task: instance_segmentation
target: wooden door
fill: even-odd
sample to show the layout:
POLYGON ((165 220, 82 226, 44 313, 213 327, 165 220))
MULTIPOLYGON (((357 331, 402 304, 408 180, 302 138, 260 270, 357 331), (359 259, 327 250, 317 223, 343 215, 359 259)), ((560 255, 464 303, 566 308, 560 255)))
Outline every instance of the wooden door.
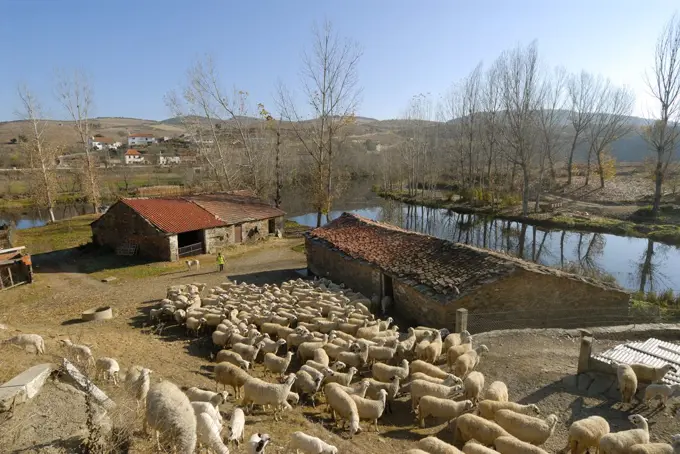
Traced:
POLYGON ((235 243, 241 243, 242 241, 242 225, 235 225, 234 229, 235 233, 235 243))

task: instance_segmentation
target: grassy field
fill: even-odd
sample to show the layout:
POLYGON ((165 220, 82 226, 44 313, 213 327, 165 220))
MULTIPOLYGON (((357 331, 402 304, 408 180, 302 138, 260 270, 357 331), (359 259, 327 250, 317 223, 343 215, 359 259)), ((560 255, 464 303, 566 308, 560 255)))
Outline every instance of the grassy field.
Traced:
POLYGON ((91 239, 91 232, 90 223, 98 217, 98 215, 84 215, 61 221, 56 222, 45 226, 18 230, 15 233, 14 243, 18 246, 26 246, 29 253, 36 254, 72 248, 87 244, 91 239))

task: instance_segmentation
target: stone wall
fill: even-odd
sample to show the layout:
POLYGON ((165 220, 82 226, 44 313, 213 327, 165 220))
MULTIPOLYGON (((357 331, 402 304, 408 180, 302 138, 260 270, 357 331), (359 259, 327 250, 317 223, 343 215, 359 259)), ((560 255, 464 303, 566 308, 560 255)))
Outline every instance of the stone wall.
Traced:
POLYGON ((170 236, 160 231, 125 204, 121 203, 116 203, 92 225, 93 241, 96 245, 109 247, 115 250, 119 245, 128 244, 136 244, 138 248, 138 254, 145 257, 162 260, 177 260, 177 236, 170 236), (171 244, 174 237, 174 253, 171 244))
POLYGON ((342 254, 338 251, 333 251, 319 241, 306 238, 305 245, 308 268, 312 273, 320 277, 327 277, 335 282, 342 283, 356 291, 360 292, 369 298, 374 294, 380 294, 380 287, 375 287, 373 276, 375 272, 380 273, 367 263, 356 260, 342 254))
POLYGON ((209 229, 205 229, 203 232, 204 249, 206 254, 215 254, 220 251, 225 247, 230 244, 230 241, 233 241, 233 226, 228 226, 224 227, 220 227, 209 229))
POLYGON ((423 325, 441 328, 446 328, 453 332, 455 327, 456 311, 461 306, 450 302, 446 303, 411 286, 393 279, 394 301, 393 308, 401 319, 412 325, 423 325))

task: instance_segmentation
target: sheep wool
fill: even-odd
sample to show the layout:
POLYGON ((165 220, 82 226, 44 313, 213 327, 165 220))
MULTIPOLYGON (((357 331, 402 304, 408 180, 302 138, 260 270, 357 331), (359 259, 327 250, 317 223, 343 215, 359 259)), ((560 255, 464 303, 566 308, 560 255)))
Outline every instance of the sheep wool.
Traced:
POLYGON ((219 425, 221 431, 223 420, 222 416, 219 411, 214 405, 209 402, 191 402, 192 407, 197 418, 201 413, 205 413, 212 417, 219 425))
POLYGON ((461 454, 462 452, 455 447, 433 436, 431 436, 420 440, 418 443, 418 447, 422 449, 431 454, 461 454))
POLYGON ((551 414, 545 420, 531 416, 518 413, 507 409, 496 411, 494 420, 509 433, 520 440, 536 445, 542 445, 552 435, 559 420, 558 415, 551 414))
POLYGON ((421 372, 436 378, 443 379, 447 377, 448 373, 440 368, 434 365, 421 360, 417 360, 410 363, 410 370, 411 374, 417 372, 421 372))
POLYGON ((529 415, 537 415, 541 413, 535 404, 521 404, 513 402, 503 402, 488 400, 483 400, 478 405, 478 414, 482 417, 489 420, 494 420, 496 412, 502 409, 508 409, 518 413, 529 415))
POLYGON ((325 442, 319 438, 314 436, 308 435, 300 431, 298 431, 291 434, 291 441, 288 447, 289 450, 295 450, 296 453, 301 452, 304 454, 338 454, 338 448, 325 442))
POLYGON ((331 410, 333 416, 336 421, 338 416, 342 419, 348 420, 350 425, 350 438, 352 438, 354 434, 360 431, 358 410, 355 401, 337 384, 331 383, 324 386, 324 393, 326 396, 326 400, 331 410))
POLYGON ((18 346, 26 350, 32 350, 38 355, 45 354, 45 346, 43 338, 37 334, 19 334, 19 335, 3 340, 1 344, 9 344, 18 346))
POLYGON ((234 389, 234 393, 237 400, 241 395, 241 389, 244 385, 251 377, 249 374, 233 364, 226 362, 221 362, 215 366, 214 373, 215 375, 216 391, 218 384, 222 384, 224 388, 228 385, 234 389))
POLYGON ((238 408, 234 408, 231 415, 230 419, 229 432, 227 438, 228 442, 234 442, 238 446, 240 442, 244 442, 245 415, 242 409, 238 408))
POLYGON ((643 382, 651 382, 651 383, 660 381, 669 371, 677 372, 676 368, 670 364, 666 364, 660 367, 655 367, 642 364, 631 364, 630 366, 636 376, 638 381, 643 382))
POLYGON ((549 454, 545 450, 511 436, 504 436, 496 439, 495 443, 495 447, 498 452, 502 454, 549 454))
POLYGON ((95 364, 96 372, 95 377, 98 379, 103 376, 107 380, 113 381, 114 385, 118 385, 119 379, 120 366, 116 360, 112 358, 103 357, 97 359, 95 364))
POLYGON ((279 357, 273 353, 266 353, 263 362, 264 366, 265 374, 272 373, 281 376, 285 373, 289 366, 292 359, 293 353, 290 351, 288 351, 285 357, 279 357))
POLYGON ((150 426, 156 433, 168 446, 172 446, 180 454, 193 454, 196 446, 197 438, 197 420, 188 397, 173 383, 166 381, 152 384, 146 397, 146 408, 144 424, 145 432, 150 426))
POLYGON ((255 405, 271 405, 274 409, 274 418, 278 421, 278 412, 281 407, 285 406, 287 397, 296 378, 296 374, 289 374, 283 384, 278 384, 268 383, 257 378, 251 377, 244 385, 244 390, 242 402, 244 406, 248 404, 255 405))
POLYGON ((644 444, 649 443, 649 435, 647 419, 638 414, 629 416, 629 421, 636 427, 633 429, 606 434, 600 439, 599 446, 599 453, 606 454, 625 453, 631 446, 638 444, 644 444))
POLYGON ((497 401, 502 402, 508 402, 508 390, 507 386, 504 382, 500 381, 494 381, 487 389, 484 394, 485 399, 497 401))
POLYGON ((240 367, 245 370, 248 370, 250 366, 250 362, 242 358, 240 354, 234 351, 228 350, 220 350, 217 354, 215 358, 215 362, 220 363, 225 361, 240 367))
POLYGON ((220 436, 221 425, 217 424, 213 417, 206 413, 200 413, 196 418, 196 429, 199 442, 203 445, 208 447, 214 454, 229 454, 229 450, 227 446, 225 446, 220 436))
POLYGON ((376 432, 378 432, 378 420, 384 412, 387 402, 387 391, 382 388, 379 392, 377 400, 366 399, 353 394, 349 395, 351 399, 355 402, 358 411, 359 419, 366 419, 374 422, 376 432))
POLYGON ((610 432, 610 427, 607 421, 603 418, 599 416, 591 416, 572 423, 569 429, 569 433, 567 445, 563 451, 569 451, 573 454, 583 454, 590 448, 597 448, 602 437, 610 432))
POLYGON ((464 394, 464 398, 470 400, 474 403, 478 401, 481 394, 483 390, 485 382, 485 378, 483 374, 477 371, 473 371, 468 374, 463 383, 464 394))
POLYGON ((509 436, 509 433, 495 422, 487 420, 479 416, 467 413, 458 417, 455 422, 454 441, 466 441, 474 439, 485 445, 493 445, 496 439, 503 436, 509 436))
POLYGON ((496 454, 497 451, 482 445, 473 439, 467 442, 463 447, 462 452, 466 454, 496 454))
POLYGON ((674 394, 680 390, 680 384, 675 384, 671 385, 659 383, 654 383, 647 386, 645 390, 645 401, 648 407, 651 401, 651 400, 656 398, 660 398, 661 402, 660 404, 665 407, 669 398, 674 394))
POLYGON ((616 369, 619 388, 621 392, 621 401, 624 403, 631 403, 633 397, 637 391, 638 381, 637 377, 633 369, 628 364, 618 364, 616 369))
POLYGON ((434 396, 442 398, 446 398, 460 392, 463 388, 459 385, 448 386, 437 384, 422 380, 414 380, 411 384, 410 390, 412 403, 412 410, 415 411, 418 406, 420 398, 427 395, 434 396))
POLYGON ((409 374, 409 361, 403 359, 400 366, 393 366, 379 362, 374 363, 371 370, 373 378, 379 381, 388 382, 392 377, 396 376, 403 380, 407 378, 409 374))
POLYGON ((454 401, 449 399, 432 396, 424 396, 420 399, 417 411, 419 420, 420 427, 425 427, 425 420, 427 417, 442 418, 450 421, 456 418, 473 407, 473 403, 469 400, 459 401, 454 401))
POLYGON ((262 434, 258 433, 252 435, 246 445, 248 454, 264 454, 266 446, 268 445, 271 439, 268 434, 262 434))
POLYGON ((630 454, 675 454, 677 451, 674 450, 673 446, 665 443, 649 443, 645 444, 641 444, 633 445, 627 452, 630 454))

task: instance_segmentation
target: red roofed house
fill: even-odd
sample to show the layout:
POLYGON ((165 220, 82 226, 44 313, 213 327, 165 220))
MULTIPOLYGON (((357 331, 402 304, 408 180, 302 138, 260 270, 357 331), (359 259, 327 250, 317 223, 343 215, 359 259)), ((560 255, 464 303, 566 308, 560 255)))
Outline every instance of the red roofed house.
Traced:
POLYGON ((230 244, 252 241, 273 234, 282 229, 284 212, 246 192, 206 194, 193 196, 155 198, 125 198, 115 203, 98 219, 91 223, 94 244, 111 247, 120 254, 137 254, 154 259, 175 261, 182 257, 207 253, 213 254, 230 244))
POLYGON ((126 165, 135 164, 140 164, 145 162, 145 159, 138 150, 132 149, 128 149, 125 154, 124 156, 125 162, 126 165))
POLYGON ((128 139, 128 146, 132 147, 140 145, 149 145, 157 142, 157 140, 152 134, 142 133, 135 133, 133 134, 129 134, 128 139))
POLYGON ((523 327, 582 327, 598 323, 598 315, 610 321, 613 314, 627 313, 630 294, 610 285, 525 261, 500 253, 405 230, 350 214, 346 213, 324 226, 306 233, 306 253, 309 272, 320 277, 328 277, 368 296, 393 297, 393 309, 402 317, 415 323, 454 330, 456 309, 463 308, 470 312, 468 322, 471 332, 492 329, 523 327))

